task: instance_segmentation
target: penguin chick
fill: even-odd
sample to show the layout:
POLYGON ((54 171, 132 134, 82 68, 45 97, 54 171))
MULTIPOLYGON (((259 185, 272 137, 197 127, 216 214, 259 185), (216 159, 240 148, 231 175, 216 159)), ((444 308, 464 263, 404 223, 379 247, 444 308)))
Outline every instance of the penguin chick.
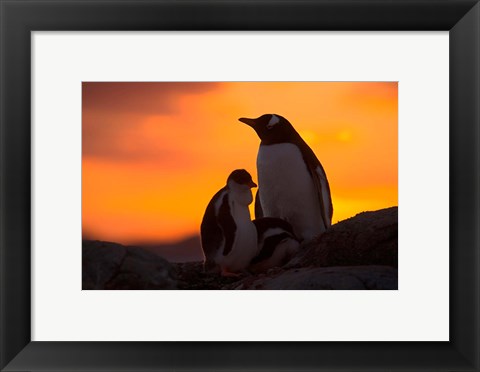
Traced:
POLYGON ((238 119, 253 128, 261 140, 257 160, 257 167, 259 188, 257 194, 255 204, 255 217, 275 217, 283 219, 291 224, 296 235, 299 239, 308 241, 322 233, 331 226, 333 210, 329 184, 323 167, 312 150, 305 142, 287 119, 279 115, 273 114, 265 114, 255 119, 243 118, 238 119))
POLYGON ((274 267, 279 267, 285 265, 299 249, 300 244, 294 233, 291 225, 282 219, 270 217, 255 219, 253 222, 257 231, 257 239, 259 247, 259 254, 253 258, 248 269, 250 272, 255 273, 265 272, 274 267))
POLYGON ((255 227, 251 220, 249 206, 253 200, 251 188, 258 186, 253 182, 251 175, 245 170, 239 169, 232 172, 227 179, 227 184, 214 195, 207 207, 201 223, 201 243, 205 258, 204 267, 206 271, 220 270, 222 276, 237 276, 246 269, 252 259, 258 254, 257 235, 255 227))

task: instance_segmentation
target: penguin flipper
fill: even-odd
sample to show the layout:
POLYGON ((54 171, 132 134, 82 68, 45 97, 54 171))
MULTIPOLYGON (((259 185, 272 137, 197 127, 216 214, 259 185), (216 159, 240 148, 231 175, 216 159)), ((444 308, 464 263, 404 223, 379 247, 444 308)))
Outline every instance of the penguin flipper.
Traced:
POLYGON ((333 215, 333 207, 329 185, 327 177, 323 167, 311 148, 300 138, 300 141, 304 143, 300 147, 303 157, 313 181, 317 193, 321 208, 322 217, 325 228, 330 228, 333 215))
POLYGON ((255 218, 260 218, 264 217, 263 215, 263 211, 260 200, 259 194, 260 192, 258 188, 255 198, 255 207, 254 205, 255 218))
POLYGON ((201 224, 200 229, 201 241, 202 249, 204 253, 206 263, 208 266, 212 266, 212 262, 214 262, 217 253, 221 246, 223 239, 223 235, 222 230, 217 221, 215 214, 215 203, 218 199, 220 192, 214 196, 211 201, 208 205, 201 224))
POLYGON ((228 255, 232 249, 235 238, 236 224, 231 213, 230 208, 228 194, 223 197, 222 203, 219 209, 218 216, 218 223, 222 230, 225 242, 223 253, 224 256, 228 255))
POLYGON ((333 215, 333 207, 330 190, 329 184, 324 170, 320 163, 315 170, 315 175, 311 177, 314 179, 315 186, 317 190, 320 202, 322 209, 322 216, 324 217, 325 227, 330 228, 333 215))

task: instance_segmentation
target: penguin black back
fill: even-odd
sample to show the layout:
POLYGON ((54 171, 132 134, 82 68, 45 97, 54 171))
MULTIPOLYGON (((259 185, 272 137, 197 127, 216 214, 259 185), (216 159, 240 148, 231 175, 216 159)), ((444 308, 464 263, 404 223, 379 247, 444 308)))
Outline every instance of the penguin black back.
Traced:
POLYGON ((284 220, 279 218, 271 217, 265 217, 261 218, 258 218, 253 221, 257 230, 257 233, 259 237, 263 236, 268 229, 277 228, 284 230, 288 233, 293 237, 296 238, 292 228, 291 224, 284 220))
POLYGON ((258 255, 252 259, 250 264, 253 271, 264 270, 270 267, 281 266, 287 262, 291 257, 291 253, 285 244, 289 244, 290 248, 298 247, 298 240, 294 233, 292 226, 286 221, 280 218, 268 217, 258 218, 253 221, 257 231, 257 235, 258 243, 261 249, 258 255), (289 239, 291 243, 284 243, 289 239), (282 252, 276 252, 281 248, 282 252), (264 263, 258 266, 257 265, 263 262, 264 263), (275 254, 277 257, 273 257, 275 254))

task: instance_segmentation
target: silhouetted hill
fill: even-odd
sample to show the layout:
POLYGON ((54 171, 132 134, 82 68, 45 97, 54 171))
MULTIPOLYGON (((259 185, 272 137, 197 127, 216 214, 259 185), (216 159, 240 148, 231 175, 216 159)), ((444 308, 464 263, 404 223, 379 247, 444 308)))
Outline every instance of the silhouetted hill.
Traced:
POLYGON ((178 242, 169 244, 140 244, 134 245, 156 254, 171 262, 182 262, 203 261, 203 253, 201 247, 199 236, 194 236, 178 242))

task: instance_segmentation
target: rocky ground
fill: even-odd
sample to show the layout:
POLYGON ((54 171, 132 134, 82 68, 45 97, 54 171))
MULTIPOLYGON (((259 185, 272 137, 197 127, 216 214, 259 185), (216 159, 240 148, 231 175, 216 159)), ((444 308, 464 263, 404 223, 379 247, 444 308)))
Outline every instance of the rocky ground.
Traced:
POLYGON ((177 289, 177 275, 175 270, 169 262, 159 256, 142 249, 133 247, 126 247, 119 244, 96 241, 84 241, 82 247, 82 289, 116 289, 120 290, 137 289, 177 289))
POLYGON ((272 269, 268 272, 256 275, 243 275, 237 278, 223 278, 216 274, 203 273, 202 262, 177 263, 173 264, 154 254, 140 248, 128 247, 113 243, 90 241, 83 241, 83 289, 187 289, 191 290, 222 289, 307 289, 374 289, 398 289, 398 207, 393 207, 373 212, 365 212, 334 225, 318 238, 303 246, 297 255, 283 267, 272 269))

